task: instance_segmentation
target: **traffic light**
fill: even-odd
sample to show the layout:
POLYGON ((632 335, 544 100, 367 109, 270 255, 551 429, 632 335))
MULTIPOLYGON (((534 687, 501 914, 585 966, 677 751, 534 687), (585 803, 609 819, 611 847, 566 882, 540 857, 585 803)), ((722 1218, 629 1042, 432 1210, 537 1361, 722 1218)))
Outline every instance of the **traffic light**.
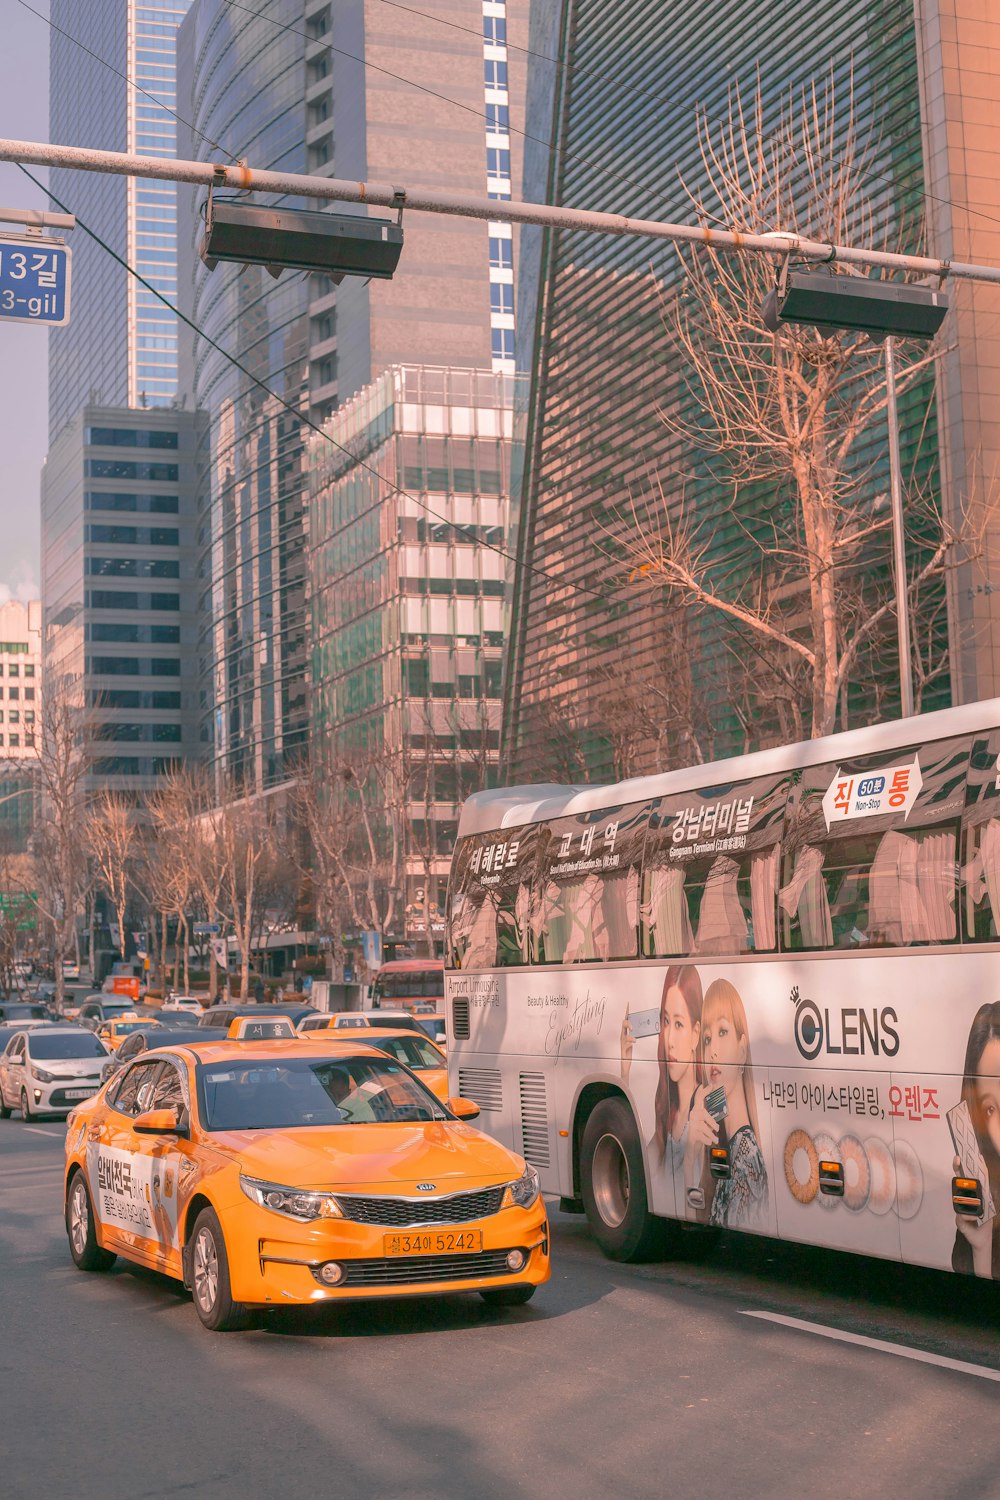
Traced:
POLYGON ((403 246, 402 222, 306 210, 261 206, 234 199, 221 199, 210 194, 205 205, 205 230, 198 252, 210 271, 220 261, 262 265, 276 278, 287 268, 323 273, 339 284, 347 275, 386 279, 393 277, 403 246))
POLYGON ((765 327, 776 333, 782 323, 806 324, 823 329, 855 330, 867 333, 876 341, 889 335, 929 340, 936 334, 948 310, 948 301, 942 291, 916 285, 878 281, 859 276, 840 276, 814 270, 788 270, 763 300, 761 311, 765 327))

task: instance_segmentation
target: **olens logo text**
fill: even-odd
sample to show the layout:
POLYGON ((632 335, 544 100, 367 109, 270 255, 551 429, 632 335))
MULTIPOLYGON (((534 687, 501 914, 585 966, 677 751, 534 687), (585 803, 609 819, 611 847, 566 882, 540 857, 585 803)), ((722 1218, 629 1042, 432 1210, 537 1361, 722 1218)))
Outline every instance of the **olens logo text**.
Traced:
POLYGON ((839 1009, 821 1008, 812 1000, 802 997, 796 985, 791 992, 790 998, 795 1008, 794 1035, 797 1048, 803 1058, 812 1062, 822 1052, 830 1056, 878 1056, 895 1057, 899 1051, 898 1016, 893 1007, 847 1007, 839 1009))

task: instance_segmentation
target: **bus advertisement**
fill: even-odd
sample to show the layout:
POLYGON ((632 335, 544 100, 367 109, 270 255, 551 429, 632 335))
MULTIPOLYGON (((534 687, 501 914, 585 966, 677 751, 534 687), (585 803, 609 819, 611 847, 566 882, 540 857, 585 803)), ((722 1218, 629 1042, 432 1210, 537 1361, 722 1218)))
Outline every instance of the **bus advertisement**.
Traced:
POLYGON ((734 1229, 988 1277, 1000 1274, 1000 702, 994 701, 607 787, 522 787, 476 794, 463 808, 452 871, 446 981, 451 1091, 480 1104, 480 1124, 537 1167, 545 1190, 586 1213, 599 1244, 614 1259, 640 1259, 663 1250, 679 1224, 734 1229))

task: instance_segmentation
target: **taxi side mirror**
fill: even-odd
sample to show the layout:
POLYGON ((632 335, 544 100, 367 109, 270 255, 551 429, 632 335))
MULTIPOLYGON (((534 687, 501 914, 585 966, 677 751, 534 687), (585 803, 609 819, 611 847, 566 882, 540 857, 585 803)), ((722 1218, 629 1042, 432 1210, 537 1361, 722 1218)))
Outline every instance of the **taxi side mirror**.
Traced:
POLYGON ((477 1118, 480 1114, 480 1108, 474 1101, 459 1097, 448 1098, 448 1107, 459 1120, 471 1120, 477 1118))
POLYGON ((177 1112, 174 1108, 148 1110, 141 1113, 134 1119, 132 1127, 136 1134, 160 1135, 169 1134, 179 1135, 187 1133, 181 1129, 177 1112))

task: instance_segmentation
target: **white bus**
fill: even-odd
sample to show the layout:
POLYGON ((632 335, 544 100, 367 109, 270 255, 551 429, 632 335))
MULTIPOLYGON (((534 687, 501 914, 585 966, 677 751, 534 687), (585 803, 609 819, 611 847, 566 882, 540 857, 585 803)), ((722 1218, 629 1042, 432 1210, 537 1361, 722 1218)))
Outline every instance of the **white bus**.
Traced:
POLYGON ((611 786, 525 786, 476 794, 464 805, 452 868, 446 984, 450 1087, 480 1105, 482 1126, 538 1167, 544 1189, 585 1212, 604 1252, 617 1259, 644 1259, 665 1249, 679 1222, 733 1228, 992 1278, 1000 1271, 1000 699, 611 786))

